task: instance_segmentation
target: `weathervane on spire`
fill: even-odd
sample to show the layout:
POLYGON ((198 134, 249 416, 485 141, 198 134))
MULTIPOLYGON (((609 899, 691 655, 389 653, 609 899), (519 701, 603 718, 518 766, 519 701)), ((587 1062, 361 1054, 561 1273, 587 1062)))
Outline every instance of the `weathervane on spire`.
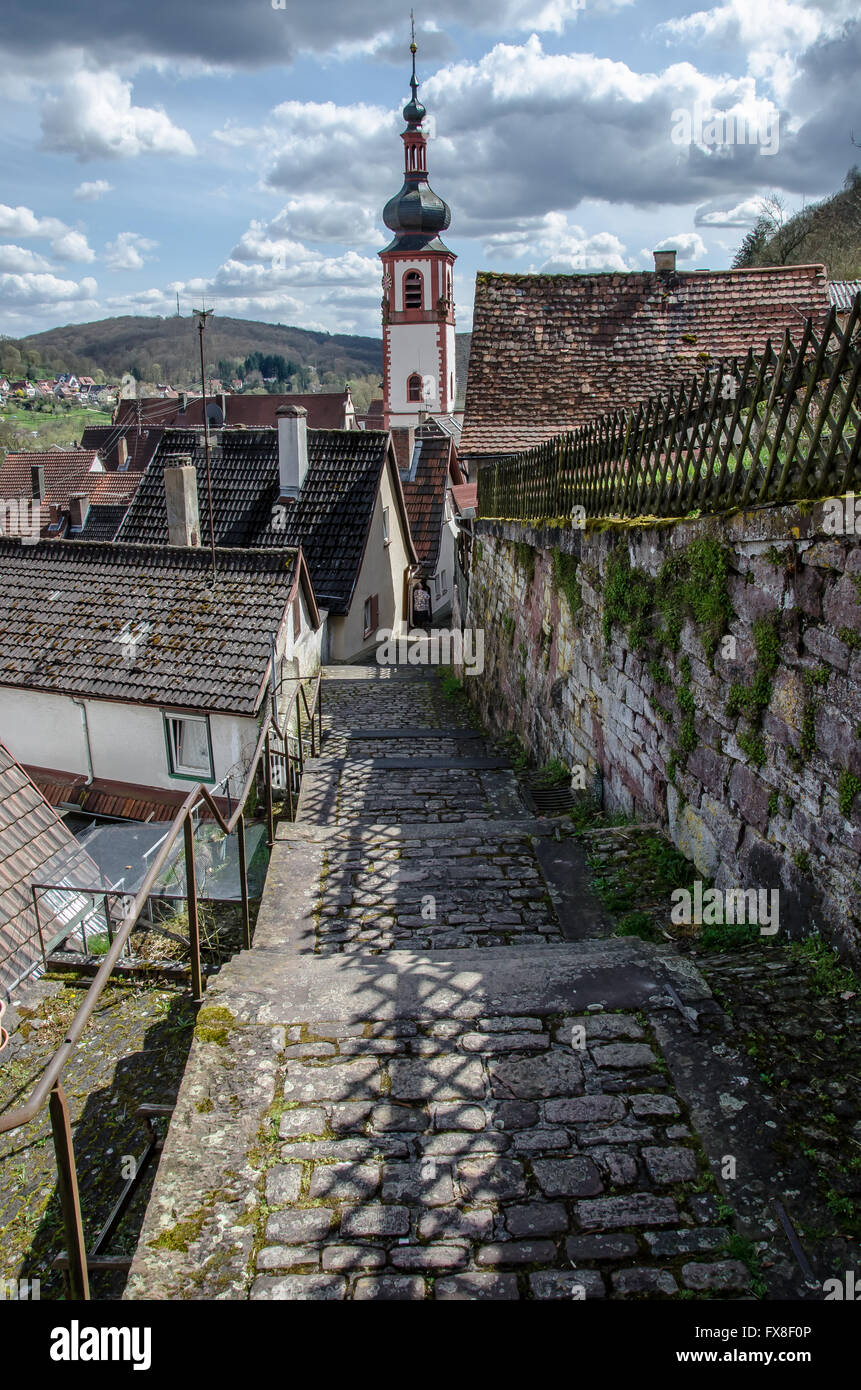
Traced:
POLYGON ((412 8, 410 12, 411 30, 411 37, 410 50, 412 57, 412 69, 411 84, 414 100, 418 84, 416 73, 416 61, 417 45, 415 39, 415 27, 414 12, 412 8))

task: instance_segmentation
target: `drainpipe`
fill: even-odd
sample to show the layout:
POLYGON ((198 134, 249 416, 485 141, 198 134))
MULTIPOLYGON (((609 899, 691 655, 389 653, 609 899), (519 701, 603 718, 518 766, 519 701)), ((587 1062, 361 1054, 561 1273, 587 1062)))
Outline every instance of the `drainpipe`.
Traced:
POLYGON ((94 779, 90 739, 86 707, 83 701, 73 697, 73 703, 78 706, 81 712, 81 718, 84 735, 88 769, 88 774, 85 786, 90 786, 94 779))

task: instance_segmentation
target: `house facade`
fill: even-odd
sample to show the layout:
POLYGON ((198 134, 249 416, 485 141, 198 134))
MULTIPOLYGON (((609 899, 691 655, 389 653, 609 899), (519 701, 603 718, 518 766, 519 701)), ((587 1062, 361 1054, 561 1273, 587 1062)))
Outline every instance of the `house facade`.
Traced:
POLYGON ((322 627, 305 561, 298 549, 283 547, 266 552, 217 549, 214 581, 210 550, 198 547, 150 547, 89 542, 42 542, 32 547, 0 540, 0 723, 8 749, 52 803, 73 803, 88 811, 140 819, 171 819, 194 783, 206 783, 225 807, 242 787, 274 682, 284 705, 291 677, 312 675, 319 667, 322 627))

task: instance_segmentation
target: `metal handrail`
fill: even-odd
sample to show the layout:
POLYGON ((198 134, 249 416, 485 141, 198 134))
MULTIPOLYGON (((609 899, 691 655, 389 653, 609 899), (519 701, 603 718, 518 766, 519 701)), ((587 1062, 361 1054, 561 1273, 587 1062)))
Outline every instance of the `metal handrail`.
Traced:
MULTIPOLYGON (((30 1123, 49 1101, 58 1175, 58 1184, 67 1242, 68 1269, 72 1298, 89 1299, 89 1279, 68 1104, 60 1077, 75 1047, 89 1023, 105 987, 181 830, 184 835, 192 994, 195 1004, 202 1002, 204 983, 201 969, 195 869, 193 813, 203 799, 226 836, 237 827, 242 907, 243 947, 251 948, 245 833, 243 813, 261 758, 265 753, 266 810, 268 845, 274 844, 272 781, 270 750, 272 732, 285 741, 294 704, 301 724, 298 702, 300 691, 309 710, 301 680, 279 725, 271 709, 266 710, 250 766, 234 814, 225 819, 206 785, 194 786, 181 805, 164 840, 115 936, 66 1034, 26 1102, 5 1116, 0 1115, 0 1134, 30 1123)), ((317 718, 322 742, 322 670, 317 671, 311 708, 312 748, 314 714, 317 718)), ((287 750, 288 780, 291 756, 287 750)))

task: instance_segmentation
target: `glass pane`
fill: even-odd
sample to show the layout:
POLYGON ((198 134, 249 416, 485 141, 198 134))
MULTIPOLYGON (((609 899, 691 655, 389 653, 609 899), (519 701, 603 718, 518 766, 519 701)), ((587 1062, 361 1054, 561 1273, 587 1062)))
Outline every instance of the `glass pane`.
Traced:
POLYGON ((175 720, 176 729, 177 767, 181 769, 209 773, 209 758, 207 729, 203 721, 175 720))

